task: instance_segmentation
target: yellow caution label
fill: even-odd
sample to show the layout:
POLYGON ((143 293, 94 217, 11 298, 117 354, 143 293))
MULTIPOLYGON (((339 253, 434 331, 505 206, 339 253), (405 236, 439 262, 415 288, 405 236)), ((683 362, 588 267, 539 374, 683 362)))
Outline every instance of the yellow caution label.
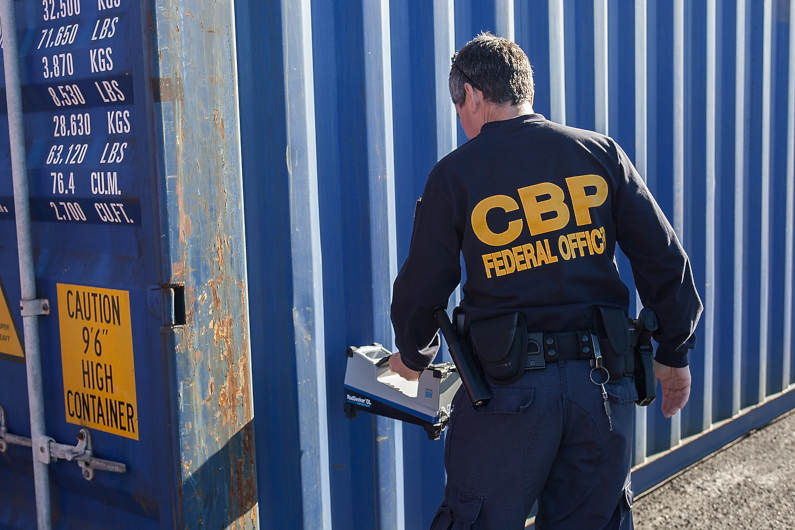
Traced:
POLYGON ((0 282, 0 353, 9 356, 24 359, 24 353, 18 332, 12 316, 4 288, 0 282))
POLYGON ((66 422, 88 427, 133 439, 139 440, 138 419, 129 296, 129 291, 57 283, 57 290, 66 422))

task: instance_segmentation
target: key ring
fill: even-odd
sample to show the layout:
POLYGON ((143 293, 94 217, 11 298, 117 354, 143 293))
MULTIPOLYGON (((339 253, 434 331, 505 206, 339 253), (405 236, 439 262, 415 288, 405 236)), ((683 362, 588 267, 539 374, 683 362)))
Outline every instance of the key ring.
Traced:
POLYGON ((589 376, 590 380, 594 385, 601 386, 608 383, 610 379, 610 375, 608 370, 603 366, 598 366, 600 367, 595 367, 590 370, 589 376), (604 375, 602 382, 597 382, 594 377, 594 373, 597 372, 604 375))

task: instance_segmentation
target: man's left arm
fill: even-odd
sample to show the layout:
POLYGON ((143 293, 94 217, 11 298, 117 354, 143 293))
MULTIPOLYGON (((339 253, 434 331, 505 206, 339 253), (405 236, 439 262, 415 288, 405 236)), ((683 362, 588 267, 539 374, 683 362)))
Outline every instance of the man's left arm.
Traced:
POLYGON ((637 289, 644 306, 655 310, 659 323, 659 328, 654 336, 658 346, 655 358, 659 363, 671 367, 680 368, 688 365, 688 352, 695 342, 694 332, 703 308, 700 298, 696 289, 689 260, 669 222, 627 156, 616 143, 619 171, 615 180, 617 189, 613 212, 616 224, 616 240, 629 259, 637 289))
MULTIPOLYGON (((459 257, 462 237, 457 220, 454 193, 448 181, 438 168, 434 168, 429 177, 422 197, 418 203, 415 213, 414 225, 409 253, 394 283, 391 310, 391 317, 395 333, 395 340, 403 365, 410 370, 420 372, 433 360, 438 349, 437 327, 433 318, 433 310, 438 307, 446 307, 449 296, 460 280, 461 273, 459 257)), ((392 362, 393 368, 403 369, 392 362)))

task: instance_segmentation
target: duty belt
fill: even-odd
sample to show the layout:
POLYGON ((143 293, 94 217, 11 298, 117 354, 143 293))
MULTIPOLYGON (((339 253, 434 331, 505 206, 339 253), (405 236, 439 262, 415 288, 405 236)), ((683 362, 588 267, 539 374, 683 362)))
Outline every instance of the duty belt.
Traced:
MULTIPOLYGON (((599 351, 599 339, 589 330, 576 330, 578 331, 555 332, 528 332, 528 350, 525 365, 526 370, 544 369, 546 364, 561 360, 585 360, 593 358, 595 348, 599 351)), ((632 354, 618 354, 612 351, 611 356, 616 355, 618 359, 607 361, 613 366, 617 361, 621 366, 616 372, 631 375, 634 370, 634 359, 632 354)))
POLYGON ((588 330, 581 330, 568 332, 528 332, 528 352, 525 369, 539 369, 544 368, 547 362, 556 362, 560 360, 588 359, 593 357, 594 346, 592 333, 588 330))

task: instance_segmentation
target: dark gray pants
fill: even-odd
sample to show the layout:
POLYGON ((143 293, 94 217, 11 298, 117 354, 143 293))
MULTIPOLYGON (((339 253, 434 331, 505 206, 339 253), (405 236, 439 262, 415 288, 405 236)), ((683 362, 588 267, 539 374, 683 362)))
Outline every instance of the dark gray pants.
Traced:
POLYGON ((632 529, 630 473, 636 391, 631 377, 607 383, 614 431, 610 431, 599 387, 589 381, 589 361, 562 361, 548 364, 545 369, 527 371, 518 382, 508 386, 493 386, 494 396, 488 405, 479 409, 473 408, 463 388, 456 394, 445 449, 447 482, 445 498, 431 526, 432 530, 469 528, 495 530, 522 529, 535 501, 540 503, 535 525, 539 529, 632 529))

